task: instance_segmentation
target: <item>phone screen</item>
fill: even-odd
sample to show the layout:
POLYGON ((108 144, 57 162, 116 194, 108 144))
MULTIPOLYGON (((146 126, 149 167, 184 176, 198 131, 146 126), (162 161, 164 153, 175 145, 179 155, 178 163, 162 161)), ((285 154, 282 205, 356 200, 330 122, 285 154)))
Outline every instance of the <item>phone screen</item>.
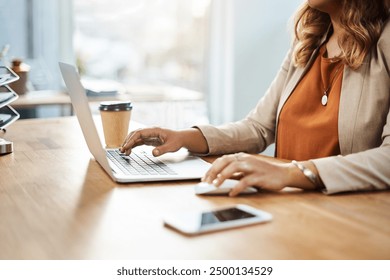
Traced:
POLYGON ((200 212, 196 211, 180 212, 168 215, 164 218, 164 223, 165 225, 176 229, 183 233, 191 235, 196 234, 213 231, 243 226, 253 224, 266 222, 272 220, 272 215, 264 211, 245 205, 240 204, 233 207, 216 209, 210 211, 200 212))
POLYGON ((201 225, 207 225, 212 224, 229 221, 254 217, 256 216, 250 213, 249 213, 237 208, 228 208, 230 209, 226 209, 210 212, 206 212, 202 213, 201 220, 201 225))

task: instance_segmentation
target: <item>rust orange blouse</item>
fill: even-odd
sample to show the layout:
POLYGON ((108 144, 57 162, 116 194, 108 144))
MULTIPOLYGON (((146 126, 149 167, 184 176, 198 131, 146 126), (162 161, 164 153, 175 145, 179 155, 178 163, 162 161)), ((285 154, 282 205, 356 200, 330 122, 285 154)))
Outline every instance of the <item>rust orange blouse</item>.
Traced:
POLYGON ((282 108, 279 118, 277 134, 276 149, 276 157, 291 160, 305 160, 336 155, 340 154, 338 135, 338 117, 343 71, 343 65, 341 61, 335 61, 326 57, 326 48, 324 44, 321 48, 318 56, 310 69, 298 84, 282 108), (328 93, 328 101, 326 106, 321 105, 321 101, 324 91, 330 86, 328 93))

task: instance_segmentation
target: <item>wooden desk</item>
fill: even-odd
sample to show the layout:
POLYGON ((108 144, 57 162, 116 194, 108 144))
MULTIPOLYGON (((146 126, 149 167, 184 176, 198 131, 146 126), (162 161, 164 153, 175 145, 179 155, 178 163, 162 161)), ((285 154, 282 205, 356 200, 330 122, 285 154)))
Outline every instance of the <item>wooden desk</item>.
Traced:
POLYGON ((234 198, 224 197, 203 197, 194 195, 193 182, 179 182, 128 184, 115 184, 91 157, 84 142, 78 123, 73 116, 59 119, 21 120, 9 127, 5 138, 14 142, 16 152, 0 157, 0 259, 7 259, 390 259, 390 192, 361 193, 327 196, 320 193, 293 191, 277 193, 261 193, 257 195, 234 198), (275 216, 271 223, 192 237, 183 236, 163 226, 161 215, 170 211, 201 210, 243 203, 268 211, 275 216))
POLYGON ((22 95, 19 95, 19 98, 12 103, 13 107, 22 109, 27 108, 36 108, 37 106, 56 105, 71 106, 69 95, 66 93, 61 91, 45 90, 43 91, 36 91, 28 92, 22 95))
MULTIPOLYGON (((184 88, 172 86, 163 86, 143 85, 137 86, 133 85, 126 88, 126 93, 119 94, 115 96, 88 96, 92 110, 97 111, 100 101, 111 100, 119 100, 117 101, 129 100, 133 102, 134 109, 132 115, 132 119, 137 120, 149 125, 156 125, 177 129, 189 127, 195 124, 201 124, 208 123, 208 118, 206 113, 203 95, 201 92, 190 90, 184 88)), ((21 115, 22 119, 40 117, 56 117, 73 115, 73 108, 68 93, 61 91, 35 91, 20 95, 18 99, 11 104, 21 115), (56 105, 55 111, 46 110, 45 107, 56 105)))
MULTIPOLYGON (((73 115, 73 108, 70 99, 69 95, 65 92, 52 90, 44 90, 42 91, 34 91, 28 92, 22 95, 19 95, 18 99, 13 102, 12 105, 17 111, 28 109, 34 110, 43 106, 61 106, 61 111, 60 116, 70 115, 68 114, 73 115)), ((27 116, 30 118, 32 117, 36 117, 36 113, 37 112, 33 111, 33 113, 30 112, 27 116)), ((27 117, 23 114, 22 112, 22 117, 27 117)))
MULTIPOLYGON (((109 100, 115 100, 119 101, 130 100, 133 102, 150 102, 183 101, 195 101, 203 99, 203 93, 175 86, 154 86, 140 85, 138 86, 130 86, 126 87, 126 93, 118 94, 114 96, 88 96, 89 102, 99 102, 109 100)), ((69 107, 72 115, 72 108, 69 95, 65 91, 47 90, 41 91, 32 91, 18 96, 20 97, 11 104, 16 109, 36 108, 40 106, 57 105, 65 107, 69 107)))

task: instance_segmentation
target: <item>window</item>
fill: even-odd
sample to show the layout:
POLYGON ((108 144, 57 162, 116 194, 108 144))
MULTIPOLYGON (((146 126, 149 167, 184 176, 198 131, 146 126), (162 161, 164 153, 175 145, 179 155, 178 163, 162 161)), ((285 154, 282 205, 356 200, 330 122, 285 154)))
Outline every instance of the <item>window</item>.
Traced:
POLYGON ((71 10, 71 1, 63 0, 54 1, 50 0, 0 0, 0 49, 9 44, 9 51, 5 63, 9 62, 14 58, 21 58, 32 67, 29 77, 31 83, 30 88, 35 90, 58 89, 62 86, 62 79, 59 73, 58 65, 58 61, 69 58, 73 56, 71 44, 71 10))
POLYGON ((205 88, 205 61, 208 42, 209 0, 85 0, 81 1, 74 1, 74 20, 75 24, 74 39, 74 47, 79 69, 83 75, 95 78, 109 78, 125 84, 144 83, 165 83, 203 92, 205 88))
MULTIPOLYGON (((302 0, 287 1, 279 0, 143 0, 11 0, 0 0, 0 48, 7 44, 11 45, 8 58, 21 57, 31 66, 30 79, 35 89, 59 89, 63 85, 57 62, 62 61, 74 63, 76 61, 83 76, 97 80, 110 79, 125 85, 171 85, 193 90, 202 93, 207 101, 210 123, 218 124, 239 119, 246 115, 263 94, 275 75, 289 46, 290 36, 286 27, 287 21, 302 0)), ((179 108, 170 107, 169 112, 176 112, 172 118, 179 116, 179 111, 188 112, 186 105, 179 108)), ((196 112, 187 118, 197 123, 193 115, 200 115, 196 112)), ((151 120, 145 124, 161 125, 151 120)), ((178 126, 188 126, 187 121, 178 126)))

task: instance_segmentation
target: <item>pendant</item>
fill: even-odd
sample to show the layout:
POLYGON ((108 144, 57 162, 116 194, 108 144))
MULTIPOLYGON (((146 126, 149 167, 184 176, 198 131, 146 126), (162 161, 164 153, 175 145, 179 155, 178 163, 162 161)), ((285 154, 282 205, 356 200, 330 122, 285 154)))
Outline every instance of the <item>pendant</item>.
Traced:
POLYGON ((323 95, 321 101, 322 105, 325 106, 327 105, 328 99, 327 95, 323 95))

